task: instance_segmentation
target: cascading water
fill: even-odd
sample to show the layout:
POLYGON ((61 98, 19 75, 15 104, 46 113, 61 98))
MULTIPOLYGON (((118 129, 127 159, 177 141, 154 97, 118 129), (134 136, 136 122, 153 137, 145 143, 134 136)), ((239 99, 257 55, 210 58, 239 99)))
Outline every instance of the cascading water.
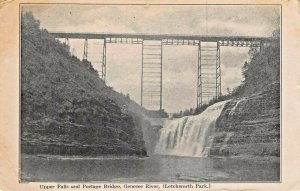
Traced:
POLYGON ((224 106, 227 101, 223 101, 214 104, 210 106, 204 111, 200 114, 195 116, 188 116, 177 119, 172 120, 165 124, 162 130, 161 128, 159 141, 155 149, 155 154, 162 155, 192 156, 197 157, 204 157, 208 155, 208 151, 213 141, 208 137, 213 136, 216 122, 222 111, 224 106))

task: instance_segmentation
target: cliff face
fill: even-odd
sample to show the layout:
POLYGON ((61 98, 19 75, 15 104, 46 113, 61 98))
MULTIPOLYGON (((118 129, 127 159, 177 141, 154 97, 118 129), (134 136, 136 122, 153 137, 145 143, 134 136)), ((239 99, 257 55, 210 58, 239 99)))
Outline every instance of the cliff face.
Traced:
MULTIPOLYGON (((192 116, 187 116, 177 119, 169 120, 160 131, 159 141, 156 147, 155 154, 184 156, 205 157, 223 156, 230 157, 234 156, 245 157, 271 156, 280 157, 280 83, 274 83, 266 86, 264 90, 259 93, 246 97, 218 102, 206 108, 202 113, 192 116)), ((154 143, 149 142, 151 146, 154 143)))
POLYGON ((137 105, 124 96, 114 91, 105 85, 89 62, 82 62, 68 54, 67 47, 60 43, 49 35, 46 30, 39 29, 39 24, 30 13, 22 14, 21 53, 21 152, 33 154, 41 153, 45 154, 78 155, 120 154, 141 155, 146 155, 140 127, 136 122, 140 116, 133 116, 137 119, 134 119, 128 110, 129 105, 137 105))
POLYGON ((239 99, 234 99, 226 103, 226 104, 217 122, 214 135, 209 138, 213 140, 212 146, 210 149, 210 156, 239 156, 243 155, 248 156, 248 155, 257 156, 280 156, 280 83, 275 83, 268 86, 260 93, 239 99))

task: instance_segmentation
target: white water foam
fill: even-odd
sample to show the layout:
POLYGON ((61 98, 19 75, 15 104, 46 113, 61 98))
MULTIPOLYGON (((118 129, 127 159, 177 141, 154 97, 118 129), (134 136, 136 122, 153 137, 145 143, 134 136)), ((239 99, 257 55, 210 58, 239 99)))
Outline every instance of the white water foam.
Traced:
POLYGON ((188 116, 177 119, 175 119, 164 125, 160 132, 160 137, 159 142, 156 146, 155 150, 155 154, 162 155, 192 156, 195 157, 204 157, 208 155, 208 151, 212 143, 212 140, 209 140, 209 136, 213 135, 215 127, 216 121, 220 115, 222 111, 224 106, 227 101, 223 101, 214 104, 210 106, 204 111, 200 114, 195 116, 188 116))

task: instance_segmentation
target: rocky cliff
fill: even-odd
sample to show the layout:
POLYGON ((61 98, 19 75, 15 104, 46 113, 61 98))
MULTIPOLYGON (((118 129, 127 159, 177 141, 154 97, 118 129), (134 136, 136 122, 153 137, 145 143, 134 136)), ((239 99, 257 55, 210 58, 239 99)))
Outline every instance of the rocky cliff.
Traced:
POLYGON ((210 137, 213 142, 210 152, 210 156, 280 156, 280 83, 273 83, 265 88, 264 90, 259 93, 247 97, 236 99, 232 99, 231 101, 227 102, 217 122, 215 129, 215 134, 210 137))
POLYGON ((129 99, 107 87, 103 81, 99 78, 97 73, 89 62, 83 62, 70 55, 68 51, 68 47, 60 43, 48 34, 46 30, 39 28, 39 22, 33 18, 32 14, 28 13, 22 13, 21 32, 21 153, 38 154, 38 153, 49 154, 72 155, 100 155, 104 154, 139 155, 146 155, 141 128, 138 124, 140 115, 135 113, 133 108, 137 109, 138 106, 129 99))

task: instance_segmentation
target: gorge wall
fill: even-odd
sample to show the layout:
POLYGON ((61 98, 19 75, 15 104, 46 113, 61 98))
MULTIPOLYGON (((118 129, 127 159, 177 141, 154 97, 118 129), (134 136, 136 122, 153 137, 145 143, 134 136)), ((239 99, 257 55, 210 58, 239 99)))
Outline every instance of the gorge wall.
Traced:
POLYGON ((31 154, 85 155, 101 155, 105 154, 122 155, 146 155, 140 122, 141 120, 141 108, 135 103, 127 97, 114 91, 109 87, 99 78, 97 73, 89 62, 83 62, 69 54, 67 46, 62 44, 49 35, 47 31, 39 28, 39 22, 33 18, 32 14, 28 13, 22 13, 21 32, 21 152, 31 154))
POLYGON ((280 83, 275 83, 268 86, 261 92, 247 97, 233 99, 226 101, 216 103, 210 106, 201 113, 195 116, 188 116, 177 119, 171 120, 160 130, 160 136, 158 144, 156 146, 155 153, 161 155, 193 156, 196 157, 219 156, 280 156, 280 83))
POLYGON ((246 97, 239 99, 234 99, 226 104, 217 122, 215 130, 215 134, 210 137, 213 141, 212 147, 210 149, 210 156, 233 156, 242 155, 265 156, 280 156, 280 83, 274 83, 269 85, 261 92, 248 97, 246 97))

